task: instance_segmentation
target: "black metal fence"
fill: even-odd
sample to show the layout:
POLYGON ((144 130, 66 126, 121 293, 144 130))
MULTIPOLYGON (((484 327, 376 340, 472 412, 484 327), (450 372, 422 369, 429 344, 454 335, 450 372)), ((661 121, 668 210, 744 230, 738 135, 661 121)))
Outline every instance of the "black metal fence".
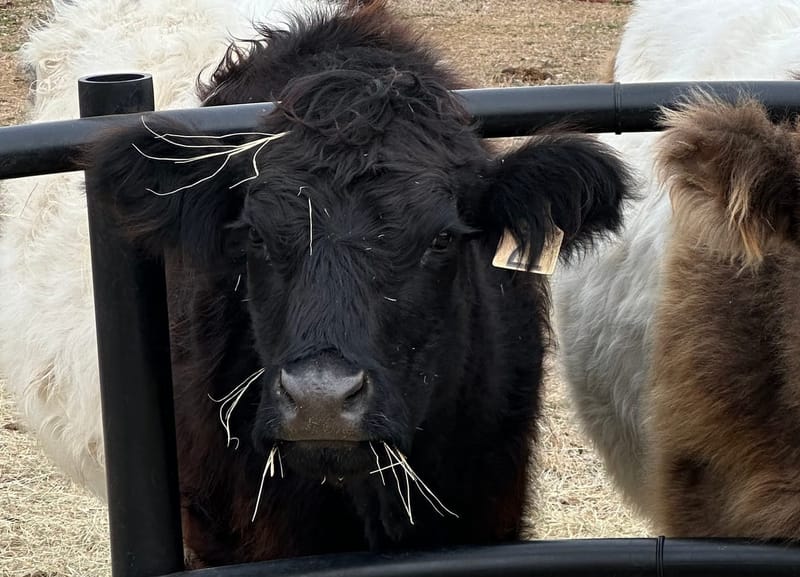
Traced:
MULTIPOLYGON (((183 569, 165 283, 163 263, 138 255, 97 212, 94 198, 103 185, 89 169, 86 177, 105 441, 113 577, 148 577, 190 575, 213 577, 247 577, 259 575, 420 577, 429 575, 589 577, 800 576, 800 548, 722 540, 618 539, 546 541, 389 555, 362 553, 284 560, 187 572, 183 569)), ((465 90, 457 91, 485 137, 521 136, 548 124, 564 122, 588 132, 636 132, 656 130, 659 107, 673 107, 691 92, 699 89, 731 102, 749 94, 763 102, 775 120, 800 114, 800 82, 610 84, 465 90)), ((271 103, 264 103, 153 113, 152 78, 138 73, 84 78, 79 81, 81 119, 0 128, 0 179, 77 170, 78 152, 107 127, 147 113, 188 122, 208 135, 251 130, 260 116, 272 110, 271 103)))

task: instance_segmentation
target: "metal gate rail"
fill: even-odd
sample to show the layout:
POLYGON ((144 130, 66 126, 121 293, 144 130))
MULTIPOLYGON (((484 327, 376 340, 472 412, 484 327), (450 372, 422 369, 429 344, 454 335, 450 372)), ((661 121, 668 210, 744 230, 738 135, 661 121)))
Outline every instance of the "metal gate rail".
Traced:
MULTIPOLYGON (((774 120, 800 113, 800 81, 755 81, 751 82, 734 82, 603 84, 468 89, 454 92, 463 102, 467 111, 475 118, 483 137, 504 137, 525 135, 538 128, 564 121, 578 129, 588 132, 646 132, 658 129, 657 118, 660 107, 673 107, 692 91, 701 90, 730 102, 736 101, 743 95, 751 95, 764 103, 774 120)), ((120 118, 92 118, 40 123, 0 128, 0 179, 74 170, 80 150, 91 143, 101 130, 126 122, 139 122, 139 114, 120 118)), ((224 133, 252 130, 260 117, 273 109, 270 102, 155 112, 158 117, 186 123, 205 134, 216 135, 224 133)))

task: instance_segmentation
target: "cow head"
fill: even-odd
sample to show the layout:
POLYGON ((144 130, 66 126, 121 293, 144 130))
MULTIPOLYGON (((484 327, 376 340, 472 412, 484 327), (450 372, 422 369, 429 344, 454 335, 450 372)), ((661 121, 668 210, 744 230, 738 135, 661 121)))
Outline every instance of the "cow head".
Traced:
MULTIPOLYGON (((541 135, 517 150, 496 157, 487 152, 461 106, 448 91, 444 76, 392 57, 364 49, 350 65, 291 78, 276 97, 281 104, 247 135, 203 139, 193 128, 150 120, 114 132, 90 153, 90 162, 109 186, 104 201, 134 243, 152 252, 180 250, 189 265, 223 280, 227 297, 246 307, 257 365, 246 385, 249 441, 265 455, 280 441, 287 464, 311 476, 346 476, 375 465, 367 443, 374 440, 408 451, 416 431, 449 399, 458 398, 459 367, 464 365, 471 328, 481 306, 471 285, 483 282, 502 231, 509 229, 536 259, 554 225, 565 231, 564 254, 589 241, 598 232, 618 228, 626 175, 616 158, 594 140, 580 135, 541 135), (198 158, 193 162, 164 160, 198 158)), ((240 77, 227 80, 242 102, 250 99, 240 77)), ((256 71, 244 60, 230 74, 256 71)))

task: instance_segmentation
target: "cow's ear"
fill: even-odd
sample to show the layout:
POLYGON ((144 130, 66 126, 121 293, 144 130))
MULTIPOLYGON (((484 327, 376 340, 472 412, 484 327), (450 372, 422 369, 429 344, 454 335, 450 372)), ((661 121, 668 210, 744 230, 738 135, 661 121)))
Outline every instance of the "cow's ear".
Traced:
POLYGON ((508 229, 521 247, 528 250, 529 259, 535 263, 548 236, 554 233, 554 226, 562 230, 564 235, 560 256, 567 257, 578 249, 588 246, 601 235, 618 231, 622 224, 623 203, 629 194, 631 178, 627 169, 610 148, 588 135, 567 133, 534 137, 522 147, 497 159, 484 177, 486 182, 481 203, 484 222, 481 228, 498 233, 508 229))
POLYGON ((213 262, 225 254, 229 244, 230 225, 241 213, 242 192, 233 187, 242 176, 241 162, 234 154, 229 158, 224 152, 232 149, 222 148, 233 143, 213 138, 197 137, 190 127, 173 123, 139 120, 113 129, 102 135, 97 144, 83 152, 83 166, 92 169, 100 180, 99 202, 107 216, 114 219, 132 243, 150 253, 158 254, 167 248, 178 248, 194 261, 213 262))
POLYGON ((748 99, 732 104, 716 101, 706 96, 696 96, 676 110, 665 112, 662 122, 666 129, 659 143, 656 158, 656 166, 662 179, 668 184, 675 221, 701 237, 702 242, 723 254, 739 257, 752 266, 760 263, 775 241, 800 241, 800 204, 798 162, 800 138, 795 125, 787 123, 774 124, 762 104, 748 99))

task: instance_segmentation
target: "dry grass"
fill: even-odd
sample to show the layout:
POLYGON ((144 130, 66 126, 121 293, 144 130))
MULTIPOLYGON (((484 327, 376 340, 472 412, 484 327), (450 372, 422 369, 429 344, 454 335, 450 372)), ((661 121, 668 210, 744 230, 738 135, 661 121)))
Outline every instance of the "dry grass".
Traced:
POLYGON ((535 500, 536 507, 532 522, 534 533, 531 537, 543 539, 605 537, 642 537, 651 535, 651 529, 622 502, 605 473, 602 463, 577 425, 569 405, 565 386, 555 374, 546 382, 543 416, 540 425, 540 442, 538 446, 538 466, 531 484, 538 487, 535 500))
POLYGON ((614 49, 630 7, 612 2, 604 4, 566 0, 388 0, 418 28, 439 43, 452 64, 461 70, 471 82, 477 85, 558 84, 591 81, 601 76, 614 49))
MULTIPOLYGON (((599 3, 568 0, 389 0, 398 10, 437 41, 451 61, 476 85, 504 85, 593 81, 602 74, 630 9, 624 2, 599 3)), ((67 481, 43 459, 30 436, 21 430, 7 398, 0 392, 0 577, 34 577, 100 576, 109 574, 107 535, 104 506, 67 481)), ((601 465, 570 414, 564 389, 558 378, 550 378, 547 387, 539 456, 537 510, 534 520, 536 538, 642 536, 650 530, 621 503, 606 478, 601 465)), ((13 67, 13 52, 21 41, 21 27, 42 12, 45 0, 0 0, 0 124, 20 122, 29 80, 13 67)))
POLYGON ((72 484, 45 461, 31 436, 21 430, 7 398, 3 394, 0 398, 0 574, 4 577, 28 575, 38 577, 102 576, 108 574, 108 546, 106 512, 104 505, 72 484))
POLYGON ((15 53, 22 39, 21 32, 24 28, 32 23, 45 14, 46 0, 0 0, 0 89, 0 126, 10 124, 19 120, 25 107, 25 97, 30 81, 24 73, 17 69, 15 53))

